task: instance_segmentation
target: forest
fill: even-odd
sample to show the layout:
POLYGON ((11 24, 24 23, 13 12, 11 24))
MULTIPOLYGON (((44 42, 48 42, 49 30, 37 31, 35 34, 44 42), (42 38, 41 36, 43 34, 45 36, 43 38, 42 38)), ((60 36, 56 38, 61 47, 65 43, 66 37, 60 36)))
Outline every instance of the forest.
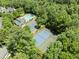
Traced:
POLYGON ((12 13, 0 13, 0 17, 3 17, 3 24, 4 28, 2 29, 0 29, 0 44, 2 44, 6 46, 7 46, 7 47, 9 51, 10 54, 11 52, 11 55, 9 59, 79 59, 79 0, 0 0, 0 6, 7 7, 13 7, 17 10, 12 13), (21 29, 13 23, 13 19, 14 20, 17 18, 15 17, 19 17, 27 13, 31 13, 37 16, 37 20, 36 20, 38 24, 38 28, 39 27, 42 25, 46 25, 44 26, 50 30, 50 31, 56 35, 58 35, 57 41, 51 44, 45 53, 42 53, 39 49, 35 47, 35 41, 31 38, 33 37, 27 26, 22 29, 21 29))

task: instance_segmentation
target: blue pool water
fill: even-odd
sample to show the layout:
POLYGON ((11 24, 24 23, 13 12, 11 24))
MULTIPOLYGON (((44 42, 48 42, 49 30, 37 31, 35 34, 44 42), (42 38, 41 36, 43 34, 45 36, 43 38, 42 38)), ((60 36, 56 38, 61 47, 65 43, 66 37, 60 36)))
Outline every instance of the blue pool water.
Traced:
POLYGON ((26 20, 32 20, 32 19, 34 15, 30 14, 26 14, 26 15, 22 17, 26 20))
POLYGON ((34 37, 34 38, 36 41, 36 45, 38 46, 42 44, 45 40, 49 38, 50 34, 50 32, 46 29, 43 30, 37 33, 34 37))

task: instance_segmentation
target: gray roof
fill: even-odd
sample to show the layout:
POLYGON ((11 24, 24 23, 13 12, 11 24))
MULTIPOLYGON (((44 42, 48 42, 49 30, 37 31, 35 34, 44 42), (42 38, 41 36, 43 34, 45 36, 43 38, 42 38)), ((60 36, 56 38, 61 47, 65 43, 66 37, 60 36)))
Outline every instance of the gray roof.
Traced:
POLYGON ((9 7, 6 9, 6 12, 10 13, 8 12, 13 12, 17 9, 9 7))
POLYGON ((14 20, 14 23, 19 26, 20 26, 26 22, 22 19, 16 18, 18 19, 14 20))
POLYGON ((2 17, 0 17, 0 29, 3 28, 2 21, 2 17))
POLYGON ((10 13, 15 11, 16 9, 11 7, 7 7, 7 8, 0 6, 0 12, 2 13, 6 12, 4 13, 10 13))
POLYGON ((11 55, 7 52, 9 51, 5 48, 7 47, 0 47, 0 59, 6 59, 11 55))
POLYGON ((5 12, 5 8, 0 6, 0 12, 3 12, 1 13, 5 12))

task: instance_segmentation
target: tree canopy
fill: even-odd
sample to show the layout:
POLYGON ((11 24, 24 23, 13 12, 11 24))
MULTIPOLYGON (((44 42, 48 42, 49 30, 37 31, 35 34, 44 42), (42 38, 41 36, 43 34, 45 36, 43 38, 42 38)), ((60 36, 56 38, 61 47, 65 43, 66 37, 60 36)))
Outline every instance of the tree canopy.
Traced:
POLYGON ((3 13, 5 12, 1 13, 0 11, 0 17, 4 18, 2 20, 3 29, 0 29, 0 44, 5 45, 6 45, 9 51, 10 54, 11 52, 11 55, 9 59, 79 59, 79 36, 78 38, 79 34, 79 0, 0 0, 0 6, 7 8, 7 7, 11 7, 16 9, 17 10, 12 13, 3 13), (38 23, 38 27, 41 27, 43 25, 47 28, 54 34, 58 36, 57 41, 54 43, 53 43, 50 45, 45 53, 42 53, 37 47, 36 49, 35 42, 33 39, 33 36, 30 31, 28 27, 26 25, 23 29, 17 26, 16 25, 13 21, 17 18, 22 16, 27 13, 30 13, 36 15, 37 17, 36 22, 38 23))

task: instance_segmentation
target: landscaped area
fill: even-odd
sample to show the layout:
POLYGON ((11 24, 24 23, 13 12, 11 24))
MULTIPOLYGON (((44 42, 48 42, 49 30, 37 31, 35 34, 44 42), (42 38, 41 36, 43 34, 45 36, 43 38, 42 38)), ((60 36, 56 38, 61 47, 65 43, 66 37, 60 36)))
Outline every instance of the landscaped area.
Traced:
MULTIPOLYGON (((15 25, 22 29, 27 26, 28 26, 29 30, 30 31, 31 31, 33 38, 34 42, 35 40, 35 45, 40 51, 45 52, 51 43, 56 41, 57 37, 58 36, 53 35, 51 32, 51 31, 44 27, 42 29, 42 27, 38 29, 35 27, 38 26, 36 20, 36 16, 32 14, 27 14, 21 17, 15 19, 17 20, 12 21, 16 24, 15 25), (54 39, 52 39, 53 37, 54 39), (56 38, 54 38, 54 37, 55 37, 56 38)), ((3 51, 2 53, 4 54, 3 51)), ((3 58, 5 57, 4 55, 3 58)), ((6 47, 6 49, 7 49, 7 48, 6 47)), ((8 52, 7 51, 7 53, 8 53, 8 52)), ((5 55, 6 55, 6 54, 5 53, 5 55)))
POLYGON ((0 0, 0 59, 79 59, 79 0, 0 0))
POLYGON ((27 14, 23 16, 16 19, 16 20, 14 20, 15 24, 18 25, 18 26, 23 28, 24 26, 28 26, 30 30, 33 35, 33 38, 35 40, 36 47, 39 48, 39 50, 42 50, 43 51, 46 50, 49 44, 50 44, 58 38, 56 37, 57 36, 51 33, 51 31, 46 28, 43 27, 44 28, 38 29, 35 27, 38 26, 35 20, 36 20, 36 16, 32 14, 27 14), (47 44, 45 42, 48 41, 47 44), (55 36, 56 38, 54 38, 55 36), (43 45, 43 47, 41 45, 43 45), (46 46, 46 49, 45 49, 46 46), (54 38, 54 39, 53 38, 54 38), (52 39, 52 40, 51 40, 52 39), (48 41, 49 40, 49 41, 48 41), (44 49, 44 50, 43 50, 44 49))

